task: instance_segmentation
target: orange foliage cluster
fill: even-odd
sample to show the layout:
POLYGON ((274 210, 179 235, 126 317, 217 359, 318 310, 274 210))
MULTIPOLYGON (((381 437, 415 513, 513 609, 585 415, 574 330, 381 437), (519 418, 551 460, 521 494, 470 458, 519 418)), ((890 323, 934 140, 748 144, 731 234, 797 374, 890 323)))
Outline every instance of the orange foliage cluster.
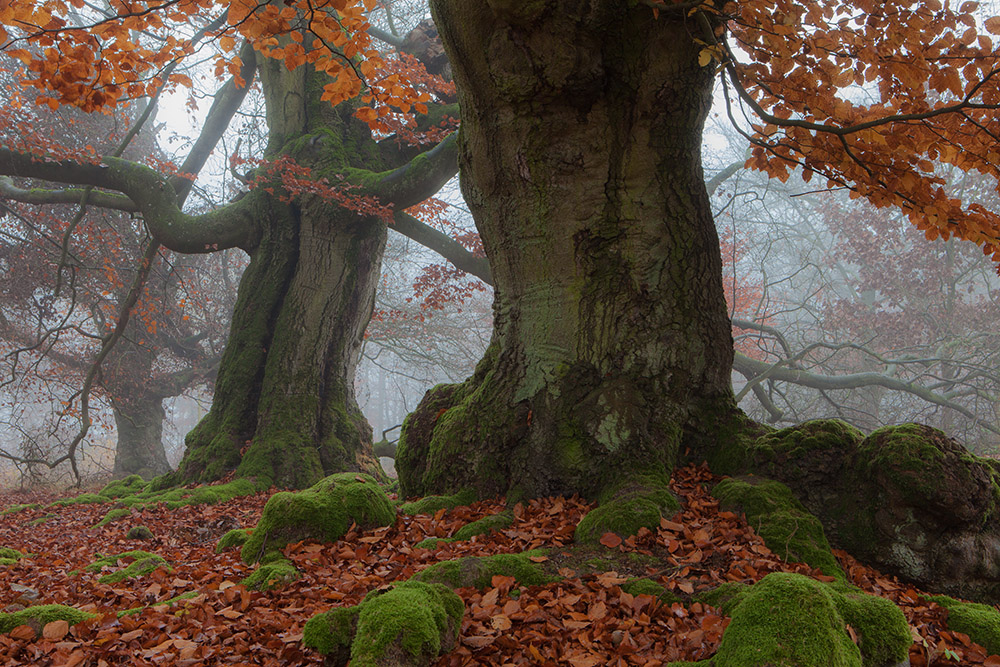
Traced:
MULTIPOLYGON (((0 638, 0 665, 80 665, 231 664, 288 666, 322 664, 322 657, 301 645, 303 624, 313 615, 335 606, 358 604, 369 590, 407 578, 431 564, 456 557, 518 552, 544 546, 551 551, 535 560, 554 565, 565 579, 545 586, 518 586, 509 577, 495 577, 486 590, 458 589, 467 607, 456 648, 438 661, 439 667, 510 664, 592 667, 599 665, 656 667, 672 660, 695 660, 712 656, 729 621, 717 609, 698 603, 663 605, 647 595, 632 596, 620 589, 626 577, 647 576, 683 598, 730 580, 751 583, 774 571, 791 571, 830 581, 804 564, 786 563, 772 553, 741 517, 720 510, 706 490, 719 479, 702 466, 676 470, 671 489, 682 499, 682 510, 656 530, 623 540, 609 533, 598 549, 654 555, 656 566, 630 565, 631 571, 582 573, 567 554, 576 523, 592 507, 577 498, 547 498, 516 505, 512 527, 468 541, 438 544, 433 550, 413 546, 427 537, 446 537, 465 524, 505 509, 500 499, 414 517, 399 515, 393 526, 367 531, 352 530, 335 544, 297 543, 284 549, 303 577, 273 592, 249 591, 237 582, 251 572, 233 548, 216 555, 215 540, 233 526, 253 527, 268 496, 264 493, 212 506, 134 509, 129 517, 95 528, 109 505, 73 505, 0 516, 0 543, 34 554, 0 570, 0 604, 12 604, 20 594, 11 584, 34 588, 40 595, 31 603, 64 603, 101 614, 101 618, 69 627, 48 627, 38 639, 23 626, 0 638), (109 585, 96 581, 103 573, 67 574, 91 563, 95 553, 121 553, 138 547, 161 555, 175 568, 109 585), (147 543, 126 540, 127 529, 139 523, 153 528, 156 537, 147 543), (196 595, 172 608, 159 603, 185 593, 196 595), (50 512, 54 517, 28 531, 23 526, 50 512), (117 618, 116 611, 144 606, 139 614, 117 618)), ((836 553, 854 585, 890 599, 902 608, 913 629, 910 663, 923 667, 954 664, 998 666, 1000 661, 963 635, 947 629, 947 612, 924 599, 923 593, 836 553)), ((3 505, 40 499, 16 494, 3 497, 3 505)))
MULTIPOLYGON (((764 121, 753 124, 753 153, 747 164, 784 180, 799 165, 808 181, 814 173, 825 178, 829 187, 845 186, 879 206, 899 206, 929 239, 955 236, 975 242, 1000 263, 1000 218, 993 210, 951 197, 935 163, 946 163, 1000 177, 1000 151, 995 138, 1000 130, 1000 59, 991 36, 980 32, 975 15, 980 5, 970 1, 943 4, 938 0, 821 0, 805 3, 788 0, 742 0, 725 6, 729 27, 740 49, 749 55, 752 62, 729 67, 732 78, 749 92, 741 98, 764 121)), ((983 25, 990 34, 1000 34, 1000 18, 988 18, 983 25)))

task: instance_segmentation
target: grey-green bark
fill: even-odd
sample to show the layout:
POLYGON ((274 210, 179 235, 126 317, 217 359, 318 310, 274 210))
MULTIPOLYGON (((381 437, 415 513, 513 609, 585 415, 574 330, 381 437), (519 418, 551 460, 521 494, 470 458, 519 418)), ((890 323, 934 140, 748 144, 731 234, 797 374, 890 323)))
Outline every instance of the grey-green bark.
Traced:
POLYGON ((731 391, 732 340, 723 295, 719 248, 703 178, 700 153, 701 128, 709 107, 713 70, 698 66, 699 45, 692 40, 683 15, 664 13, 657 22, 648 7, 628 8, 610 1, 581 4, 562 1, 511 3, 459 0, 438 0, 431 5, 454 70, 463 112, 460 147, 463 193, 476 219, 490 263, 496 292, 494 342, 473 378, 462 385, 432 390, 404 428, 397 464, 404 494, 445 493, 470 485, 484 495, 513 491, 534 495, 581 492, 592 497, 638 468, 657 477, 670 471, 684 447, 700 448, 716 441, 717 430, 737 428, 738 419, 731 391))

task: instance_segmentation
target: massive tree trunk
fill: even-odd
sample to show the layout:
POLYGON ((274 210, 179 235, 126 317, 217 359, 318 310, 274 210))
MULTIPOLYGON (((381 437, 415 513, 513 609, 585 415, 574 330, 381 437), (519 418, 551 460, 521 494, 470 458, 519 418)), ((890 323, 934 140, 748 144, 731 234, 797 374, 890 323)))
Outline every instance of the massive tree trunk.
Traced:
MULTIPOLYGON (((261 235, 250 252, 251 262, 241 281, 230 336, 220 365, 212 410, 187 437, 187 451, 176 475, 165 482, 213 480, 234 469, 238 476, 255 478, 259 485, 302 487, 333 471, 379 471, 373 452, 371 431, 356 402, 352 381, 363 334, 370 317, 387 233, 384 221, 351 211, 315 195, 283 191, 277 183, 259 197, 254 213, 261 235)), ((343 173, 353 167, 376 169, 381 167, 369 129, 354 118, 350 103, 334 109, 318 99, 323 89, 317 74, 306 67, 288 73, 281 62, 269 61, 262 66, 261 77, 268 107, 269 139, 267 158, 289 155, 299 165, 311 168, 315 177, 343 173)))
POLYGON ((637 472, 663 479, 686 449, 711 459, 713 443, 743 427, 731 393, 732 336, 724 298, 718 240, 703 179, 700 151, 702 125, 709 108, 714 69, 698 65, 700 48, 683 13, 663 11, 657 21, 649 7, 605 0, 588 3, 562 1, 518 3, 495 0, 435 0, 431 5, 453 67, 462 109, 460 162, 463 193, 475 217, 490 261, 496 290, 494 339, 475 376, 463 384, 432 389, 405 425, 397 461, 403 493, 414 496, 472 486, 485 496, 510 492, 532 496, 578 492, 593 497, 637 472))

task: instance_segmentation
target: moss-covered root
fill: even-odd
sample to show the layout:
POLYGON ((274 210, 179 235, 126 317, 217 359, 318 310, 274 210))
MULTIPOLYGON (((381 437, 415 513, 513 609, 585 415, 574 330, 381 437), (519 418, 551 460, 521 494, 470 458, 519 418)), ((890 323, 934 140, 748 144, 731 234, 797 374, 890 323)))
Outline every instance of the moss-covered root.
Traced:
POLYGON ((543 585, 559 579, 546 573, 540 565, 532 561, 531 557, 543 557, 545 550, 533 550, 517 554, 501 554, 484 557, 468 557, 436 563, 417 573, 412 579, 427 583, 441 583, 453 588, 470 586, 483 590, 491 585, 492 579, 496 575, 513 577, 519 585, 543 585))
POLYGON ((947 596, 934 596, 925 598, 948 610, 947 625, 950 630, 966 634, 976 643, 984 647, 990 655, 1000 655, 1000 615, 995 608, 982 604, 963 602, 947 596))
POLYGON ((268 562, 259 566, 252 574, 242 580, 241 584, 250 589, 263 591, 276 589, 300 578, 301 574, 294 566, 291 561, 282 558, 268 562))
POLYGON ((7 547, 0 547, 0 565, 12 565, 25 556, 25 554, 17 550, 7 547))
POLYGON ((250 533, 249 529, 234 529, 229 531, 220 538, 216 545, 215 550, 216 553, 221 553, 227 548, 244 545, 249 537, 250 533))
POLYGON ((470 540, 474 537, 510 527, 514 522, 513 510, 507 510, 494 515, 489 515, 460 527, 450 538, 426 538, 414 546, 419 548, 436 549, 442 543, 470 540))
POLYGON ((124 508, 116 508, 108 511, 100 521, 92 527, 95 528, 105 526, 116 520, 130 515, 129 510, 124 508))
POLYGON ((28 607, 19 611, 8 613, 0 613, 0 634, 6 634, 18 626, 27 625, 33 629, 36 635, 40 635, 45 625, 51 622, 61 620, 66 621, 70 626, 96 617, 96 615, 63 605, 55 604, 28 607))
POLYGON ((729 596, 722 608, 731 618, 713 662, 714 667, 754 667, 762 665, 773 667, 884 667, 905 663, 912 640, 907 622, 900 609, 886 599, 868 595, 842 584, 825 584, 801 575, 789 573, 772 573, 750 588, 728 590, 729 596), (856 645, 848 631, 849 625, 861 640, 856 645))
POLYGON ((410 580, 396 585, 389 589, 372 591, 357 607, 336 609, 309 619, 304 629, 303 643, 326 655, 326 665, 346 666, 349 658, 352 667, 425 667, 455 645, 464 610, 462 599, 445 585, 424 583, 410 580))
POLYGON ((267 502, 257 525, 243 546, 241 554, 244 563, 274 560, 281 557, 279 550, 288 544, 306 539, 314 539, 325 542, 333 542, 343 536, 354 522, 362 528, 390 525, 395 521, 395 510, 383 490, 370 475, 357 473, 339 473, 325 478, 306 490, 298 492, 280 492, 273 495, 267 502))
POLYGON ((655 598, 662 604, 669 606, 683 601, 676 595, 651 579, 647 578, 632 578, 621 585, 621 590, 634 596, 644 595, 648 595, 655 598))
POLYGON ((453 509, 456 507, 473 503, 476 499, 475 492, 471 489, 465 489, 455 494, 447 496, 428 496, 415 501, 403 504, 399 510, 404 514, 410 515, 423 514, 432 514, 441 509, 453 509))
POLYGON ((786 561, 803 562, 845 582, 845 576, 833 555, 821 524, 793 495, 789 488, 779 482, 757 478, 728 478, 713 487, 712 495, 719 499, 721 508, 743 513, 747 521, 760 535, 769 549, 786 561))
POLYGON ((597 543, 605 533, 612 532, 624 538, 636 534, 643 527, 654 531, 659 527, 661 518, 668 518, 680 509, 680 504, 669 490, 666 475, 658 476, 641 476, 619 484, 603 492, 598 498, 599 506, 583 517, 575 530, 574 540, 579 543, 597 543))

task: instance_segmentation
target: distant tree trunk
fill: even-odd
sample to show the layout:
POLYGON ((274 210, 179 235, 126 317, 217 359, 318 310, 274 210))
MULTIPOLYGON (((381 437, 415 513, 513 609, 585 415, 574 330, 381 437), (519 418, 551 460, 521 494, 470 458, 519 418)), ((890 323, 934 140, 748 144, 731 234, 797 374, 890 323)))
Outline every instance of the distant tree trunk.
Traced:
POLYGON ((698 66, 700 47, 690 35, 699 28, 681 12, 662 11, 657 21, 649 7, 605 0, 594 2, 513 3, 496 0, 433 0, 432 8, 453 67, 462 109, 460 168, 464 196, 474 215, 490 261, 496 289, 494 341, 470 381, 431 390, 405 425, 397 461, 404 495, 421 495, 471 486, 484 495, 512 492, 534 496, 580 492, 592 498, 609 485, 635 473, 667 474, 689 447, 699 459, 714 456, 716 444, 743 429, 746 420, 734 405, 730 376, 734 346, 723 291, 719 245, 704 184, 700 150, 703 123, 710 106, 714 68, 698 66))
POLYGON ((113 412, 117 433, 117 439, 113 475, 117 479, 137 473, 147 480, 171 471, 162 442, 163 423, 165 415, 161 396, 145 395, 137 398, 130 398, 126 401, 113 401, 113 412))

